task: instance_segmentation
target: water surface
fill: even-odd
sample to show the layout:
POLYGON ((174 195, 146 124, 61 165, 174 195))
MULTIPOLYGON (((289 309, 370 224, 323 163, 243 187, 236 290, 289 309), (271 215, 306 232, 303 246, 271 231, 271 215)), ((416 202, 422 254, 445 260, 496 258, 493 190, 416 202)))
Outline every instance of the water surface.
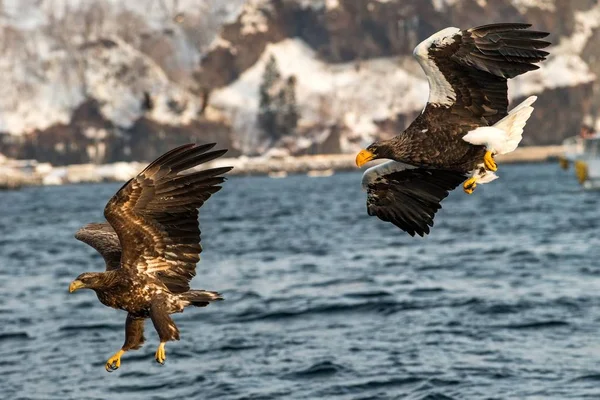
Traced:
POLYGON ((6 398, 35 399, 274 399, 402 399, 429 400, 468 399, 600 399, 600 192, 581 192, 571 172, 565 173, 552 164, 499 167, 500 180, 477 189, 471 197, 457 190, 444 202, 431 235, 425 239, 409 237, 391 225, 367 216, 358 173, 342 173, 326 178, 292 176, 285 179, 234 178, 200 210, 204 252, 192 287, 221 291, 227 300, 202 309, 189 309, 175 316, 183 340, 167 344, 167 365, 158 365, 152 356, 159 341, 150 322, 146 323, 146 346, 123 356, 121 369, 108 375, 103 364, 123 344, 125 313, 102 306, 90 290, 68 294, 68 283, 82 272, 102 269, 104 263, 94 250, 72 238, 75 231, 84 223, 102 220, 103 205, 121 184, 83 185, 35 188, 0 193, 0 386, 6 398))

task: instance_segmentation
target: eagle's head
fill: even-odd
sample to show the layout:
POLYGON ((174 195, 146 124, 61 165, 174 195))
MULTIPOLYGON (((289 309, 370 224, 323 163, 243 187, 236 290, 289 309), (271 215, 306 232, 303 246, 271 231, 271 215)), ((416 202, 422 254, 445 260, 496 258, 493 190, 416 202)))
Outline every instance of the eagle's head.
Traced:
POLYGON ((100 287, 103 283, 103 273, 89 272, 80 274, 70 285, 69 288, 69 292, 71 293, 79 289, 84 288, 95 289, 100 287))
POLYGON ((394 159, 394 149, 392 143, 389 141, 377 141, 370 145, 365 149, 359 152, 356 157, 356 165, 359 167, 372 160, 379 159, 394 159))

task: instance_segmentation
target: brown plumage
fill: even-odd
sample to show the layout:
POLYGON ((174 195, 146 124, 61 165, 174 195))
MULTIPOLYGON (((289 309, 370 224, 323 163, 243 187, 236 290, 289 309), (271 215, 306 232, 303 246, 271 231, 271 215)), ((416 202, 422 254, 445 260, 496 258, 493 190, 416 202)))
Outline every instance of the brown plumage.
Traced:
POLYGON ((105 368, 109 371, 119 368, 121 355, 126 351, 139 348, 144 341, 143 331, 144 319, 151 318, 161 342, 156 354, 157 362, 164 363, 164 342, 171 340, 179 340, 179 330, 169 315, 183 310, 188 305, 203 307, 213 301, 222 299, 219 293, 201 290, 190 290, 189 282, 195 275, 195 267, 202 250, 198 222, 198 209, 213 194, 220 190, 225 177, 220 176, 232 169, 231 167, 215 168, 184 174, 180 173, 222 156, 227 150, 210 151, 215 144, 199 145, 188 144, 177 148, 161 156, 128 182, 110 199, 103 212, 109 223, 95 223, 86 225, 77 232, 75 237, 95 248, 105 258, 106 272, 82 273, 70 286, 71 292, 80 288, 93 289, 102 303, 110 307, 127 311, 125 342, 121 350, 108 360, 105 368))
POLYGON ((359 153, 356 160, 359 166, 370 160, 384 158, 402 163, 396 168, 386 167, 393 175, 373 174, 373 170, 366 171, 372 175, 362 180, 372 183, 364 188, 368 191, 367 207, 369 214, 391 222, 412 235, 417 234, 422 236, 428 233, 440 201, 466 178, 482 168, 484 157, 490 149, 483 145, 476 145, 463 140, 464 135, 480 127, 490 127, 502 120, 508 113, 507 80, 524 73, 539 68, 535 64, 545 59, 548 53, 540 49, 547 47, 549 43, 541 40, 547 33, 528 30, 529 24, 492 24, 462 31, 456 28, 447 28, 430 37, 415 48, 414 54, 427 76, 430 87, 429 100, 423 111, 403 133, 391 139, 375 142, 359 153), (410 193, 411 202, 403 202, 396 198, 398 193, 403 191, 410 193), (410 186, 403 188, 396 187, 408 182, 410 186), (417 183, 421 176, 426 180, 422 184, 417 183), (415 167, 429 172, 416 172, 415 167))

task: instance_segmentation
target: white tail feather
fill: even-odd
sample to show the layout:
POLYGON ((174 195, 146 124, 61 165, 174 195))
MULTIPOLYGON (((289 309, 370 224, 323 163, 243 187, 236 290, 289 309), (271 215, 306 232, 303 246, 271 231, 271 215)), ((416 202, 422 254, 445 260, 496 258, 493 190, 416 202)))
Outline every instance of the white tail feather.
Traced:
POLYGON ((530 117, 533 111, 532 104, 537 100, 537 96, 531 96, 511 110, 506 116, 491 127, 479 127, 467 133, 462 139, 474 145, 484 145, 490 151, 495 154, 505 154, 514 151, 522 139, 522 135, 525 124, 530 117))

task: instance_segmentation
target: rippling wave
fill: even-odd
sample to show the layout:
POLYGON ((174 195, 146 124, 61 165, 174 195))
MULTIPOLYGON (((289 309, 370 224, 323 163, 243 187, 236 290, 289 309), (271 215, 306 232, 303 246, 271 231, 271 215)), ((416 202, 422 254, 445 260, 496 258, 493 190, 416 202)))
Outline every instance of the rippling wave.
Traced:
POLYGON ((5 398, 38 399, 208 399, 399 399, 422 400, 502 399, 600 399, 598 343, 600 328, 600 222, 599 193, 581 191, 571 175, 549 165, 500 166, 501 180, 477 189, 471 197, 457 191, 444 202, 431 235, 424 239, 409 237, 390 225, 367 216, 358 173, 345 173, 326 178, 291 176, 285 179, 233 178, 200 210, 204 252, 193 287, 223 292, 226 301, 174 315, 183 339, 167 344, 167 364, 162 366, 153 361, 158 338, 148 321, 144 348, 125 354, 120 370, 107 374, 103 363, 123 344, 125 313, 103 307, 92 292, 68 293, 68 282, 82 272, 102 269, 103 263, 95 251, 72 237, 82 224, 101 220, 104 205, 120 184, 82 185, 34 188, 0 194, 0 387, 5 398))

